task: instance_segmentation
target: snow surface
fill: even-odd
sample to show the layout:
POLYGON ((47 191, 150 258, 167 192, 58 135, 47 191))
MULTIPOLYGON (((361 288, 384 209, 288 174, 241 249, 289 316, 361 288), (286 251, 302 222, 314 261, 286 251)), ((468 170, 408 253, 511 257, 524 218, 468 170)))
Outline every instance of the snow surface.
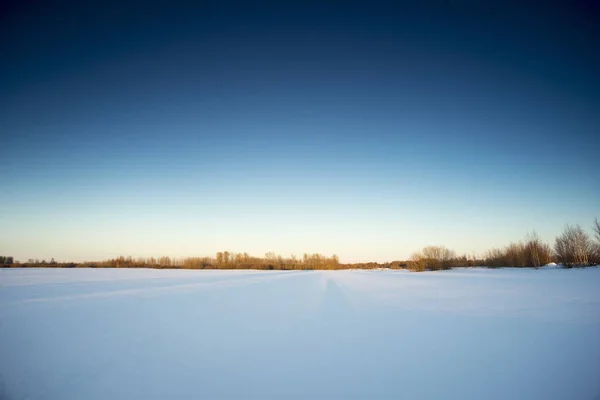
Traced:
POLYGON ((0 269, 0 399, 237 399, 343 399, 600 399, 600 269, 473 269, 411 274, 401 271, 335 271, 293 272, 88 269, 0 269))

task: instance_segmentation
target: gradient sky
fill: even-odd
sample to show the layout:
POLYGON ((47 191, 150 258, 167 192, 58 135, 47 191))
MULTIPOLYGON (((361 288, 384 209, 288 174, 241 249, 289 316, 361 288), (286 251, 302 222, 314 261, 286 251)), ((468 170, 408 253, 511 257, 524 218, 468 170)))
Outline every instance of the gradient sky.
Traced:
POLYGON ((261 255, 270 250, 284 255, 314 252, 339 255, 343 262, 401 260, 427 244, 443 244, 461 253, 477 253, 518 240, 534 229, 550 243, 567 223, 579 223, 587 229, 600 213, 600 27, 600 15, 590 2, 565 2, 561 5, 534 4, 506 7, 480 1, 445 7, 434 4, 408 8, 370 1, 361 5, 278 2, 244 5, 218 1, 191 7, 145 3, 96 7, 86 3, 59 6, 15 4, 3 7, 0 25, 2 60, 0 64, 0 253, 19 259, 93 260, 116 256, 211 255, 223 249, 261 255))

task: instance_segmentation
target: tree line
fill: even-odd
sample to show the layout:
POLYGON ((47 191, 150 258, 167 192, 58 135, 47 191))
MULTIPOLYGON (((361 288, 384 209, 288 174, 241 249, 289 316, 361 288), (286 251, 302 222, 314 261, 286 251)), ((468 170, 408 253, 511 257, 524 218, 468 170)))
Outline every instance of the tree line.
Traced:
POLYGON ((592 229, 594 233, 593 239, 580 225, 567 225, 561 235, 556 238, 553 247, 541 240, 535 232, 528 235, 524 240, 511 243, 503 248, 496 248, 488 250, 482 258, 463 256, 457 256, 453 251, 441 246, 426 246, 422 251, 414 253, 412 257, 413 264, 411 269, 418 271, 433 270, 443 270, 458 267, 484 266, 493 268, 504 267, 537 268, 552 262, 559 264, 566 268, 591 266, 600 264, 600 221, 595 219, 592 229))
POLYGON ((225 251, 217 253, 215 257, 197 257, 175 258, 166 256, 162 257, 126 257, 122 256, 112 259, 97 262, 65 263, 58 263, 53 260, 49 262, 37 260, 29 260, 25 263, 4 263, 4 266, 25 267, 52 267, 61 268, 68 267, 91 268, 138 268, 193 269, 248 269, 271 270, 324 270, 343 269, 344 265, 339 262, 339 258, 335 255, 329 257, 318 253, 312 254, 305 253, 301 258, 294 255, 287 257, 283 257, 272 252, 266 253, 264 257, 257 257, 251 256, 247 253, 236 253, 225 251))
POLYGON ((247 269, 270 270, 327 270, 350 269, 375 269, 379 268, 406 269, 414 271, 428 271, 445 270, 457 267, 469 267, 482 266, 494 268, 503 267, 517 267, 538 268, 553 261, 567 268, 600 265, 600 221, 596 219, 593 225, 593 238, 579 225, 567 225, 562 233, 555 240, 553 247, 541 240, 535 232, 528 235, 524 240, 511 243, 502 248, 489 249, 482 257, 459 255, 444 246, 427 246, 412 255, 411 259, 406 261, 394 261, 386 263, 369 262, 365 263, 341 263, 336 255, 327 256, 316 253, 305 253, 301 258, 294 255, 286 257, 270 252, 261 257, 251 256, 247 253, 219 252, 213 257, 192 257, 182 258, 160 257, 122 257, 97 262, 67 263, 60 263, 53 260, 29 260, 24 263, 20 263, 10 256, 0 256, 0 266, 4 267, 111 268, 163 268, 186 269, 247 269))
POLYGON ((12 256, 0 256, 0 264, 3 264, 10 265, 14 263, 14 260, 12 256))

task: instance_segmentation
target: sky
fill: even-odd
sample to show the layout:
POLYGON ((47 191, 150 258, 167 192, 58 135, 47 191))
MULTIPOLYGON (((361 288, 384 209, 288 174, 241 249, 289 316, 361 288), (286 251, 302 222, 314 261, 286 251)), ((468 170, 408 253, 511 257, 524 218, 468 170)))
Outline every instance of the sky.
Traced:
POLYGON ((83 261, 119 256, 207 256, 223 250, 261 255, 270 250, 283 255, 310 253, 337 254, 343 262, 402 260, 426 245, 444 245, 459 253, 476 254, 522 239, 533 230, 551 244, 568 222, 589 229, 600 212, 600 73, 600 14, 592 2, 522 3, 510 6, 503 2, 430 2, 417 6, 402 6, 388 2, 200 2, 196 5, 156 2, 59 3, 16 2, 1 6, 0 121, 0 253, 24 261, 30 258, 83 261))

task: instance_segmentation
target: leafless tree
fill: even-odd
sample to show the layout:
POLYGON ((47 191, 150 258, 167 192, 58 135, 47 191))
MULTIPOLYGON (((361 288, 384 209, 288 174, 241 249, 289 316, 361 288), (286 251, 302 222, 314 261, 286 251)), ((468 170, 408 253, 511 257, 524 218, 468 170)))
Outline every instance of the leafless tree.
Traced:
POLYGON ((509 244, 505 249, 505 261, 507 266, 518 267, 527 267, 527 258, 526 247, 523 242, 518 242, 509 244))
POLYGON ((593 263, 598 264, 600 264, 600 222, 597 217, 594 222, 593 229, 596 241, 594 245, 593 259, 593 263))
POLYGON ((556 238, 555 247, 555 251, 559 261, 564 265, 568 267, 577 266, 585 266, 589 265, 590 257, 593 251, 593 244, 585 231, 578 225, 573 226, 567 225, 562 235, 556 238))
POLYGON ((542 242, 535 231, 528 236, 525 245, 525 249, 527 261, 527 266, 532 267, 538 268, 542 265, 548 264, 551 260, 552 255, 550 246, 547 244, 542 242))
POLYGON ((455 257, 454 252, 448 249, 443 246, 426 246, 422 251, 423 256, 426 258, 434 259, 441 262, 446 262, 450 260, 455 257))
POLYGON ((426 246, 421 252, 417 252, 412 255, 412 260, 419 269, 425 268, 430 270, 447 269, 451 268, 451 261, 456 258, 455 253, 443 246, 426 246))

